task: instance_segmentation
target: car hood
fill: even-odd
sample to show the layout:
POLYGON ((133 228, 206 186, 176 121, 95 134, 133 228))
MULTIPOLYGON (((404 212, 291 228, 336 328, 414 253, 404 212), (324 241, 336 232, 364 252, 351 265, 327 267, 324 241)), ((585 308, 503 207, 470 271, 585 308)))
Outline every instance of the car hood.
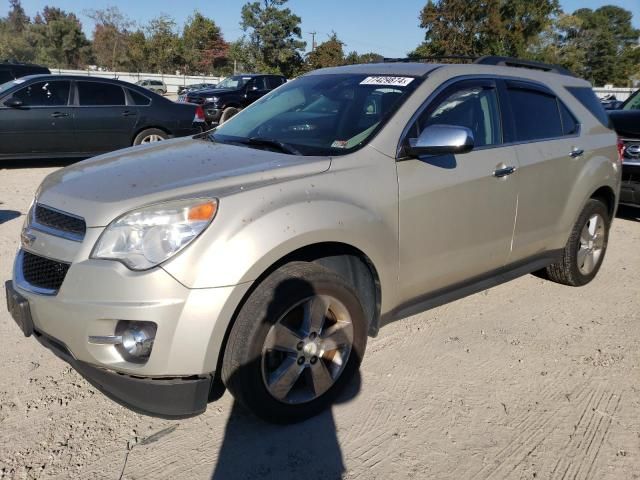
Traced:
POLYGON ((211 142, 205 139, 181 138, 144 146, 133 147, 92 158, 57 171, 47 177, 37 192, 37 202, 83 217, 89 227, 103 227, 127 211, 149 204, 175 199, 195 197, 220 197, 297 177, 302 177, 325 171, 330 167, 330 158, 289 155, 251 148, 211 142))
POLYGON ((640 138, 640 110, 618 110, 608 112, 613 124, 614 129, 619 136, 633 138, 640 138))
POLYGON ((237 93, 241 90, 237 89, 220 89, 204 89, 196 90, 190 93, 194 95, 201 96, 216 96, 224 94, 237 93))

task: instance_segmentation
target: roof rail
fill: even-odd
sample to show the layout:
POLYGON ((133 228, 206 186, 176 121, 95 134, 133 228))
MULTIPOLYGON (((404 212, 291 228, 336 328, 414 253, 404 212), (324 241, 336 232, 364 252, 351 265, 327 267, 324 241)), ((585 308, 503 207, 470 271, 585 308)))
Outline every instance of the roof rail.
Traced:
POLYGON ((548 72, 557 73, 562 75, 575 76, 572 72, 562 66, 534 61, 502 56, 483 56, 476 59, 473 63, 485 65, 506 66, 513 67, 526 68, 548 72))
POLYGON ((474 61, 478 58, 474 56, 443 55, 441 56, 433 56, 417 58, 383 58, 383 63, 396 63, 400 62, 407 63, 411 62, 424 63, 431 63, 438 60, 452 60, 465 61, 469 63, 474 61))

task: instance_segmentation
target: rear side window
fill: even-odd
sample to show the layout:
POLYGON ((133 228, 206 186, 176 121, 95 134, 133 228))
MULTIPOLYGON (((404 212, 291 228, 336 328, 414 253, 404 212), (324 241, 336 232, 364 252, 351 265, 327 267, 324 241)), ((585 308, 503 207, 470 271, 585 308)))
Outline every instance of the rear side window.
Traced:
POLYGON ((118 106, 125 105, 125 96, 122 87, 111 84, 96 82, 86 82, 82 81, 77 83, 79 98, 79 104, 83 106, 118 106))
POLYGON ((573 135, 578 133, 579 129, 579 125, 577 121, 573 115, 568 109, 565 104, 558 99, 558 104, 560 109, 563 131, 564 135, 573 135))
POLYGON ((70 87, 70 82, 66 81, 45 81, 41 82, 32 83, 12 95, 22 101, 24 106, 64 106, 68 104, 68 100, 70 87))
POLYGON ((283 84, 284 82, 282 78, 280 77, 268 77, 267 80, 269 89, 274 89, 283 84))
POLYGON ((14 77, 11 71, 9 70, 0 70, 0 84, 10 81, 14 79, 14 77))
POLYGON ((132 100, 133 100, 134 104, 134 105, 141 106, 146 106, 150 104, 150 99, 147 97, 133 90, 128 90, 132 100))
POLYGON ((601 124, 607 127, 610 127, 610 119, 594 92, 590 87, 565 87, 579 102, 595 116, 601 124))
POLYGON ((509 88, 509 95, 515 124, 516 136, 516 140, 522 142, 553 138, 563 136, 563 129, 557 100, 555 96, 532 90, 523 89, 509 88))

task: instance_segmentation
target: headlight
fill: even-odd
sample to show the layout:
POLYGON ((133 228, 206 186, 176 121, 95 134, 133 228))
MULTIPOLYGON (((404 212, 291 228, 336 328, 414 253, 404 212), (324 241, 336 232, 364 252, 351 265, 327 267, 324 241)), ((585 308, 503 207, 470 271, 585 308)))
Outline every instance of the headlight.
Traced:
POLYGON ((189 244, 211 223, 217 212, 218 204, 217 199, 190 199, 153 205, 129 212, 112 222, 101 235, 93 250, 91 258, 115 260, 120 261, 133 270, 146 270, 166 261, 189 244))
POLYGON ((219 97, 214 96, 212 97, 207 97, 206 96, 205 101, 213 103, 217 103, 219 99, 219 97))

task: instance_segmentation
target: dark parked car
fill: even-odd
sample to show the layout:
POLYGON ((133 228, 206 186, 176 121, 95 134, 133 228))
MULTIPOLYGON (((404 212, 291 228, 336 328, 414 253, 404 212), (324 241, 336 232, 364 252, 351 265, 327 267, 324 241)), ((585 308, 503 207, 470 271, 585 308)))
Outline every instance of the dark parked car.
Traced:
POLYGON ((234 115, 240 110, 286 82, 286 77, 279 75, 253 74, 229 76, 211 89, 198 90, 187 94, 185 101, 203 106, 207 122, 214 123, 223 123, 234 115))
POLYGON ((5 61, 0 63, 0 84, 25 76, 37 74, 51 74, 50 70, 47 68, 39 65, 5 61))
POLYGON ((626 100, 618 110, 608 112, 614 127, 620 139, 619 148, 623 160, 622 171, 622 178, 620 202, 628 205, 640 206, 640 90, 637 90, 626 100))
POLYGON ((180 95, 193 91, 204 89, 208 89, 215 88, 217 84, 209 83, 199 83, 195 84, 191 84, 178 87, 178 91, 176 92, 180 95))
POLYGON ((119 80, 80 76, 34 75, 17 79, 0 86, 0 159, 71 157, 86 157, 130 146, 199 133, 204 125, 204 115, 200 106, 186 104, 178 104, 141 87, 119 80))

